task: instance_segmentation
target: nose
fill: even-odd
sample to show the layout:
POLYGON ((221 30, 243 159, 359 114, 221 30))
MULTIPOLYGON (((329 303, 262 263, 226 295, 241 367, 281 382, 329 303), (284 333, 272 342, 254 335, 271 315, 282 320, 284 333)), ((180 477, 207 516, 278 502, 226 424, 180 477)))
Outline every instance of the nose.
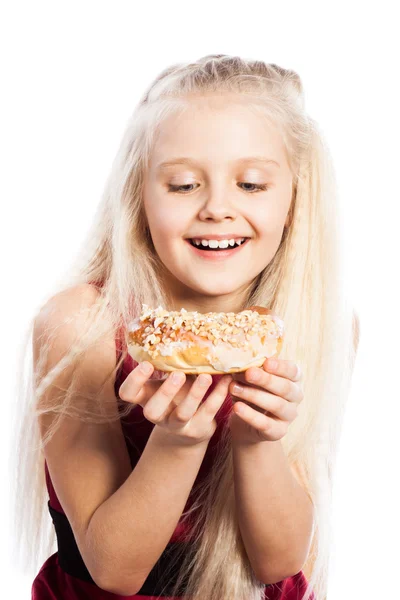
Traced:
POLYGON ((220 221, 225 219, 229 219, 233 220, 236 219, 236 211, 229 199, 228 200, 229 192, 222 190, 210 192, 200 211, 199 216, 200 220, 211 220, 220 221))

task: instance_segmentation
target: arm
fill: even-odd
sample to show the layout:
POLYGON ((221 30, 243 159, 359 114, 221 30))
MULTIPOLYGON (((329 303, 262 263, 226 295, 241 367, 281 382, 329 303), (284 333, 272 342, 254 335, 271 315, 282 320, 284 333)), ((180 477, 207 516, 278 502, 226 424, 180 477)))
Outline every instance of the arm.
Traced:
POLYGON ((182 513, 202 462, 208 443, 187 447, 180 447, 170 442, 162 429, 155 425, 143 452, 135 468, 120 488, 98 507, 89 524, 87 535, 90 546, 96 548, 96 553, 102 566, 99 570, 102 589, 121 594, 135 594, 141 587, 169 541, 182 513))
MULTIPOLYGON (((61 371, 37 401, 38 421, 42 438, 46 440, 44 453, 55 490, 73 531, 74 537, 83 560, 95 583, 101 588, 129 596, 137 591, 166 546, 182 513, 209 441, 180 448, 155 425, 140 459, 133 471, 120 422, 114 388, 114 374, 116 350, 113 326, 110 318, 108 331, 99 342, 88 348, 77 364, 71 364, 61 371), (61 405, 63 393, 71 387, 71 379, 75 382, 70 404, 85 414, 98 413, 100 405, 111 422, 93 423, 66 413, 55 423, 58 414, 52 409, 61 405)), ((92 325, 91 310, 100 297, 94 286, 83 284, 57 294, 46 303, 35 319, 33 334, 33 352, 35 377, 39 383, 66 355, 70 349, 92 325)), ((101 318, 108 319, 107 313, 101 318)))
MULTIPOLYGON (((254 571, 259 580, 268 583, 278 582, 303 570, 309 580, 313 567, 312 558, 309 554, 313 530, 313 505, 301 482, 301 478, 294 469, 289 466, 280 441, 248 444, 240 441, 240 437, 232 437, 233 451, 235 490, 238 518, 240 528, 245 547, 254 571)), ((354 353, 357 352, 360 334, 359 316, 354 311, 353 324, 354 353)))
POLYGON ((244 544, 250 561, 257 578, 264 583, 274 583, 299 572, 306 560, 310 548, 313 525, 313 505, 303 488, 293 475, 282 448, 281 441, 247 444, 233 439, 234 482, 238 521, 244 544))

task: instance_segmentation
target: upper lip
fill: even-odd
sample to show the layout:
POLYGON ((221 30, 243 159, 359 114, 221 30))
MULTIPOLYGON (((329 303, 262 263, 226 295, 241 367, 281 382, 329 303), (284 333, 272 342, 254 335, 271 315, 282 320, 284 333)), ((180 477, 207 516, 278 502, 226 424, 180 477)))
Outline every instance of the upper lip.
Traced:
POLYGON ((230 233, 226 233, 228 234, 217 234, 211 235, 213 234, 201 235, 194 235, 187 238, 185 239, 197 239, 212 240, 233 239, 240 239, 249 237, 251 236, 246 236, 238 234, 230 233))

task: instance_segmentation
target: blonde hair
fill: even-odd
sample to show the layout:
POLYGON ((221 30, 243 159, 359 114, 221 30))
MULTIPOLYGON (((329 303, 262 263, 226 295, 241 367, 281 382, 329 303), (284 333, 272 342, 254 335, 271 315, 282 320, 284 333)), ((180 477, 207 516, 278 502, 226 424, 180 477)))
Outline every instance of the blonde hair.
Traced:
MULTIPOLYGON (((76 261, 58 286, 61 291, 77 285, 101 281, 98 300, 90 309, 90 326, 56 367, 42 378, 33 373, 31 356, 26 347, 31 341, 34 319, 29 326, 21 352, 18 397, 14 424, 17 447, 12 465, 15 476, 14 527, 15 559, 22 569, 36 571, 54 549, 55 535, 47 510, 43 447, 56 432, 57 420, 44 441, 40 439, 37 417, 45 412, 64 414, 78 411, 71 403, 73 385, 59 394, 58 403, 49 407, 40 402, 45 392, 62 370, 75 364, 87 349, 104 335, 106 326, 126 332, 126 326, 140 310, 142 304, 169 306, 168 290, 163 289, 160 275, 163 267, 149 237, 142 199, 143 178, 158 129, 169 115, 185 110, 195 95, 234 93, 262 117, 278 127, 285 145, 294 180, 290 219, 275 256, 256 279, 243 306, 264 305, 284 319, 286 334, 280 357, 298 362, 302 366, 304 397, 297 417, 281 441, 290 465, 296 466, 315 509, 315 521, 310 556, 314 568, 303 600, 308 600, 313 589, 318 600, 326 597, 331 537, 331 508, 335 463, 355 355, 353 343, 353 310, 346 295, 341 224, 332 161, 326 144, 316 124, 306 113, 302 83, 297 73, 272 64, 223 55, 209 55, 189 64, 173 65, 162 72, 143 96, 128 123, 106 184, 95 219, 76 261)), ((183 515, 184 520, 191 516, 195 542, 193 552, 182 557, 181 580, 187 578, 187 595, 197 600, 251 600, 263 600, 265 587, 255 578, 241 539, 235 514, 231 442, 226 429, 221 438, 216 463, 200 489, 195 490, 195 511, 183 515)), ((101 422, 106 418, 100 407, 93 415, 79 414, 79 418, 101 422)), ((50 348, 51 335, 38 360, 38 373, 50 348)), ((126 355, 126 349, 110 377, 114 376, 126 355)), ((125 417, 132 407, 128 404, 120 416, 125 417)))

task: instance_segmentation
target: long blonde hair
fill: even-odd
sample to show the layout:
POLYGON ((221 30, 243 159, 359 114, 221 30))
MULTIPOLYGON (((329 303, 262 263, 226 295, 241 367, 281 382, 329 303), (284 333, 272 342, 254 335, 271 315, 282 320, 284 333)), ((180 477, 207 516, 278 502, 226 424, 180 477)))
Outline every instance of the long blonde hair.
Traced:
MULTIPOLYGON (((346 295, 341 223, 332 162, 327 146, 314 120, 306 113, 302 83, 297 73, 272 64, 223 55, 209 55, 189 64, 173 65, 162 72, 141 99, 128 123, 105 186, 104 192, 91 228, 76 261, 53 293, 95 281, 102 281, 98 299, 90 311, 90 326, 62 360, 42 379, 33 373, 31 351, 34 316, 27 330, 20 357, 14 427, 17 449, 13 448, 14 504, 13 532, 15 561, 24 572, 36 573, 42 563, 55 549, 55 534, 47 509, 43 448, 56 430, 57 420, 44 441, 40 439, 37 416, 47 411, 62 415, 73 411, 71 388, 59 395, 58 404, 47 407, 39 401, 62 370, 75 364, 90 345, 102 338, 107 322, 114 332, 122 325, 123 331, 145 302, 149 306, 169 305, 168 290, 163 289, 160 275, 163 268, 148 234, 142 200, 143 178, 157 131, 167 116, 184 110, 193 95, 235 93, 263 118, 278 126, 284 142, 295 183, 290 214, 291 220, 274 257, 256 279, 243 306, 264 305, 284 319, 286 334, 280 357, 298 362, 302 366, 304 397, 297 417, 281 441, 290 465, 296 465, 315 509, 315 523, 310 554, 313 566, 304 600, 314 591, 318 600, 323 600, 326 596, 331 537, 331 506, 335 463, 355 355, 353 344, 353 309, 346 295)), ((187 580, 187 595, 197 600, 263 600, 265 587, 255 577, 243 546, 236 520, 231 443, 226 427, 221 439, 216 463, 200 489, 196 490, 195 509, 191 514, 195 543, 193 552, 182 557, 181 578, 187 580)), ((94 415, 78 415, 82 419, 100 422, 105 418, 100 406, 94 415)), ((50 342, 43 347, 38 363, 44 365, 50 342)), ((114 377, 125 353, 110 375, 114 377)), ((128 405, 122 415, 126 415, 132 407, 128 405)))

